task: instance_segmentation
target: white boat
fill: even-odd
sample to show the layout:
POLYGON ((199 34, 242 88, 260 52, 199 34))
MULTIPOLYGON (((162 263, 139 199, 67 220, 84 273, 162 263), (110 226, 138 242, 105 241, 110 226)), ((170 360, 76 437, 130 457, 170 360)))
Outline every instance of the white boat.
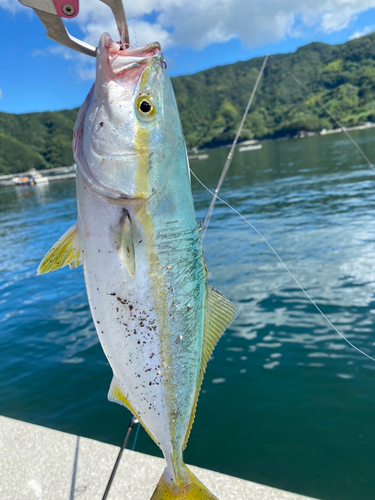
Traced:
POLYGON ((204 160, 209 158, 209 155, 207 154, 199 154, 195 155, 190 155, 189 154, 188 159, 192 161, 195 160, 204 160))
POLYGON ((241 152, 246 151, 257 150, 262 148, 262 145, 260 144, 255 144, 257 145, 252 145, 244 146, 240 147, 239 150, 241 152))
POLYGON ((14 185, 18 186, 33 185, 35 184, 34 178, 30 175, 29 175, 20 174, 10 179, 14 185))
POLYGON ((30 168, 29 174, 33 179, 34 183, 37 184, 48 182, 49 182, 49 178, 45 176, 42 176, 36 169, 32 168, 31 170, 30 168))

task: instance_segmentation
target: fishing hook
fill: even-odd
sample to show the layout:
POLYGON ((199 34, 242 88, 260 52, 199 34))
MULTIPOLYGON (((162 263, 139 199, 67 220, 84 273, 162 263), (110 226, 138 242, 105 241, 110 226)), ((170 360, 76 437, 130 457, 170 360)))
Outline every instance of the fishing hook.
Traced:
MULTIPOLYGON (((19 2, 28 7, 32 8, 47 30, 46 36, 60 44, 79 52, 94 57, 97 55, 97 49, 94 47, 70 35, 62 19, 63 18, 71 19, 76 17, 79 12, 79 0, 19 0, 19 2)), ((99 0, 111 8, 113 14, 119 31, 121 41, 124 47, 129 47, 129 32, 125 12, 123 7, 122 0, 99 0)))

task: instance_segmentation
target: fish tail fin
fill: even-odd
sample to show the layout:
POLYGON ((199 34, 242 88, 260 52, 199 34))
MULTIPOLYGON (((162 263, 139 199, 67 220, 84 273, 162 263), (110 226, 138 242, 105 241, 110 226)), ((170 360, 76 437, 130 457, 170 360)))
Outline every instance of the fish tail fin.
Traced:
POLYGON ((188 468, 184 465, 185 476, 186 480, 179 485, 174 482, 171 478, 167 468, 165 469, 153 494, 151 500, 218 500, 216 496, 211 493, 188 468))

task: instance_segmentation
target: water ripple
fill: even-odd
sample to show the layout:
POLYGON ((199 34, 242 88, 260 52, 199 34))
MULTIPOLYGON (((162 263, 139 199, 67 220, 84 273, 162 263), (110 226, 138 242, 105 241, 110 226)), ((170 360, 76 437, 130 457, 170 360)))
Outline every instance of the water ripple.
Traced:
MULTIPOLYGON (((299 289, 259 236, 224 206, 218 202, 204 244, 210 283, 238 306, 240 313, 218 344, 208 365, 187 456, 189 461, 234 475, 308 494, 313 497, 370 500, 375 481, 370 464, 374 463, 373 431, 375 390, 373 379, 375 366, 339 338, 299 289), (217 439, 229 430, 231 439, 217 439), (358 422, 365 439, 358 439, 358 422)), ((81 268, 38 277, 35 273, 39 262, 55 241, 72 225, 76 217, 75 187, 73 182, 63 182, 37 189, 2 189, 0 200, 0 353, 1 409, 5 415, 118 444, 123 437, 124 409, 108 403, 106 397, 112 374, 97 339, 89 311, 81 268)), ((221 192, 222 196, 247 217, 269 241, 328 318, 359 348, 374 356, 375 272, 374 246, 375 182, 373 174, 364 167, 345 139, 338 134, 334 137, 315 137, 298 141, 264 142, 262 149, 244 154, 237 152, 221 192)), ((214 189, 228 151, 224 148, 210 151, 210 159, 194 168, 204 182, 214 189)), ((211 197, 192 179, 198 221, 204 218, 211 197)), ((362 146, 372 151, 374 131, 364 131, 357 134, 362 146)), ((155 453, 152 442, 145 436, 138 441, 139 451, 155 453)))

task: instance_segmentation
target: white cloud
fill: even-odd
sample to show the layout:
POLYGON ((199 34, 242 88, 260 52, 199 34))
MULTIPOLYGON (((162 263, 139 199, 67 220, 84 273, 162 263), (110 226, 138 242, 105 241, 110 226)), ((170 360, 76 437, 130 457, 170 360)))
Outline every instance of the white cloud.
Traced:
POLYGON ((0 7, 13 13, 21 9, 23 9, 23 7, 18 0, 0 0, 0 7))
MULTIPOLYGON (((165 49, 171 41, 167 30, 163 29, 159 23, 150 24, 150 23, 140 20, 133 20, 128 20, 130 36, 134 45, 136 37, 137 45, 141 46, 152 41, 158 40, 165 49)), ((107 18, 102 18, 97 20, 91 19, 86 23, 77 20, 82 30, 85 34, 84 41, 96 47, 101 35, 107 30, 115 40, 118 36, 117 27, 113 18, 110 14, 107 18)))
POLYGON ((168 48, 172 42, 170 35, 159 23, 152 24, 142 21, 136 21, 129 25, 129 32, 133 44, 136 38, 138 47, 139 46, 149 43, 153 41, 158 41, 163 48, 168 48))
POLYGON ((172 4, 171 0, 163 0, 170 5, 161 10, 158 20, 162 27, 167 26, 173 26, 174 30, 170 37, 173 43, 189 45, 199 49, 212 42, 224 42, 233 37, 239 38, 246 46, 253 47, 268 43, 275 43, 289 36, 293 37, 302 35, 307 29, 319 32, 331 33, 345 28, 356 19, 357 14, 375 6, 375 0, 306 0, 202 0, 198 3, 189 1, 176 1, 172 4))
POLYGON ((77 68, 77 73, 80 79, 83 80, 95 80, 96 72, 96 68, 94 63, 85 61, 80 64, 77 65, 76 70, 77 68))
POLYGON ((0 90, 0 100, 3 96, 3 93, 1 89, 0 90))
MULTIPOLYGON (((131 41, 132 45, 140 45, 157 40, 161 43, 163 49, 181 45, 199 49, 213 43, 223 43, 233 38, 240 39, 244 46, 251 48, 281 41, 288 37, 302 37, 310 41, 317 32, 330 33, 347 28, 353 23, 359 14, 375 6, 375 0, 201 0, 197 1, 187 0, 138 0, 134 2, 124 2, 128 21, 131 41), (147 22, 143 16, 148 14, 147 22), (149 22, 150 17, 155 21, 149 22)), ((96 46, 102 33, 107 30, 117 39, 116 26, 110 8, 98 0, 81 0, 79 15, 67 23, 68 27, 73 23, 79 26, 83 33, 83 41, 96 46)), ((14 11, 21 7, 17 0, 0 0, 0 7, 14 11)), ((93 62, 87 62, 79 71, 80 77, 85 79, 92 75, 93 62)), ((58 53, 65 58, 69 57, 65 49, 58 53)), ((79 62, 85 60, 70 51, 79 62)), ((353 36, 360 36, 358 31, 353 36)))
MULTIPOLYGON (((188 0, 140 0, 125 4, 132 44, 135 44, 134 30, 138 46, 157 39, 164 47, 182 45, 200 49, 212 43, 222 43, 234 38, 240 39, 246 47, 254 47, 270 43, 276 43, 287 37, 299 37, 308 31, 331 33, 348 27, 359 14, 375 6, 375 0, 301 0, 202 0, 195 2, 188 0), (152 23, 141 20, 142 15, 158 12, 156 21, 152 23)), ((77 22, 85 34, 85 41, 95 46, 102 32, 109 31, 115 37, 116 30, 110 9, 98 0, 81 0, 81 12, 73 22, 77 22)))
MULTIPOLYGON (((301 36, 308 31, 331 33, 348 27, 359 14, 375 6, 375 0, 201 0, 197 1, 185 0, 138 0, 134 2, 124 2, 128 19, 129 29, 133 45, 136 37, 138 46, 157 39, 164 47, 182 45, 198 48, 202 48, 212 43, 223 43, 234 37, 240 39, 245 46, 252 47, 270 43, 276 43, 284 38, 301 36), (142 15, 158 12, 157 18, 154 23, 142 20, 142 15)), ((116 29, 112 14, 108 6, 98 0, 81 0, 79 16, 69 22, 78 24, 85 35, 85 41, 96 46, 100 36, 105 30, 116 36, 116 29)), ((0 8, 15 12, 20 9, 31 10, 24 7, 16 0, 0 0, 0 8)))
POLYGON ((372 27, 366 26, 368 27, 364 27, 362 30, 356 31, 353 34, 349 39, 351 40, 354 39, 359 38, 368 34, 374 31, 374 27, 372 27))
POLYGON ((75 56, 74 52, 70 49, 64 46, 58 45, 52 45, 54 46, 49 46, 42 49, 33 49, 32 52, 32 57, 45 56, 51 55, 56 55, 60 56, 64 59, 66 60, 70 60, 75 58, 75 56))

